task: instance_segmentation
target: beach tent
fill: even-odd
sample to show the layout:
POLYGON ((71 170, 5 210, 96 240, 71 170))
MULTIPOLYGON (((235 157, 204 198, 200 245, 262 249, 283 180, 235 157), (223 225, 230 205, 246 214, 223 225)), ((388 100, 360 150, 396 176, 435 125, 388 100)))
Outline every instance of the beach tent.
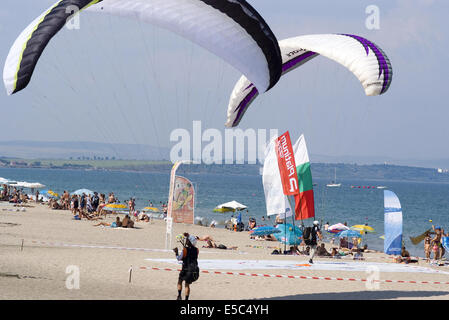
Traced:
POLYGON ((233 212, 243 210, 247 208, 248 207, 244 205, 234 200, 235 201, 228 202, 217 206, 214 210, 216 212, 227 212, 231 211, 233 212))
POLYGON ((87 195, 94 195, 94 192, 88 189, 79 189, 71 193, 71 195, 77 195, 81 196, 83 193, 87 195))

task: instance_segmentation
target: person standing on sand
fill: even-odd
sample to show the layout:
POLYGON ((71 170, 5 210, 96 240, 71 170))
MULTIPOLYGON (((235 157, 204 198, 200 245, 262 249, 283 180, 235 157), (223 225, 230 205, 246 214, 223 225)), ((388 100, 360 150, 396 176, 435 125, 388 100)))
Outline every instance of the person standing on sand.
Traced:
POLYGON ((432 228, 435 233, 435 237, 431 240, 431 243, 434 254, 434 260, 436 260, 436 261, 442 258, 442 253, 444 254, 444 252, 442 252, 442 238, 443 231, 441 227, 440 226, 436 226, 436 227, 432 225, 432 228))
POLYGON ((83 216, 84 216, 84 210, 86 206, 86 201, 85 194, 83 193, 80 199, 79 205, 80 217, 83 216))
POLYGON ((318 237, 321 241, 322 237, 321 232, 319 226, 319 222, 314 220, 313 225, 311 232, 310 248, 309 263, 313 264, 313 259, 315 255, 317 247, 317 243, 318 237))
POLYGON ((425 256, 427 260, 427 262, 430 262, 431 256, 431 240, 430 234, 426 234, 426 236, 424 240, 424 248, 425 256))
POLYGON ((185 281, 185 300, 189 300, 190 292, 190 284, 196 281, 199 277, 199 273, 198 260, 199 250, 196 246, 197 240, 195 236, 184 233, 184 236, 186 239, 183 250, 180 254, 177 247, 173 249, 175 254, 178 261, 182 261, 182 269, 179 275, 178 282, 177 286, 178 292, 177 300, 182 300, 181 294, 182 292, 182 282, 185 281))
MULTIPOLYGON (((73 198, 73 213, 75 216, 78 212, 79 213, 79 200, 77 195, 74 195, 73 198)), ((80 218, 81 218, 81 214, 79 214, 80 218)))

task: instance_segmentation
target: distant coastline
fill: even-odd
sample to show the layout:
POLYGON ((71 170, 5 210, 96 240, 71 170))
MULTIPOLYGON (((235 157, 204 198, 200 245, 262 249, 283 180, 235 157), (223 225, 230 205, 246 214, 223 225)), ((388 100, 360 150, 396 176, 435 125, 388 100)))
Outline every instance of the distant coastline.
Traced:
MULTIPOLYGON (((440 172, 433 168, 427 168, 386 164, 380 164, 364 165, 340 163, 311 163, 313 178, 328 180, 330 181, 334 179, 334 173, 336 169, 338 180, 383 181, 401 181, 439 183, 449 183, 449 173, 445 172, 440 172)), ((0 168, 45 169, 74 170, 125 171, 163 173, 169 173, 173 164, 169 161, 163 160, 159 161, 131 160, 83 160, 61 159, 22 159, 0 158, 0 168)), ((178 174, 203 174, 256 175, 260 175, 261 164, 248 164, 218 165, 194 164, 180 167, 178 174)))

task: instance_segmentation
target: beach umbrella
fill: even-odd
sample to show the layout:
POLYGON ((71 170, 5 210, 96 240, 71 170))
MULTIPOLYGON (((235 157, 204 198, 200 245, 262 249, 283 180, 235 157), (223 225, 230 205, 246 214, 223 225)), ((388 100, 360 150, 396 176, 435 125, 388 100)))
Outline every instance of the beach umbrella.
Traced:
POLYGON ((33 182, 35 183, 26 183, 26 187, 32 189, 38 189, 43 188, 46 186, 42 184, 37 182, 33 182))
POLYGON ((352 230, 345 230, 337 234, 340 238, 347 237, 347 238, 351 238, 356 237, 361 238, 361 234, 359 232, 352 230))
POLYGON ((367 225, 355 225, 350 228, 352 230, 359 231, 363 234, 364 233, 373 233, 375 232, 374 228, 371 227, 367 225))
POLYGON ((333 225, 329 227, 328 226, 327 232, 336 234, 346 230, 350 230, 348 229, 350 228, 341 223, 338 223, 333 225))
POLYGON ((108 204, 103 207, 103 210, 108 211, 120 212, 124 211, 129 210, 127 206, 124 204, 119 204, 111 203, 113 204, 108 204))
POLYGON ((280 242, 287 245, 300 245, 302 242, 302 234, 303 236, 302 230, 298 227, 291 224, 280 224, 275 227, 282 232, 276 233, 275 232, 274 237, 280 242))
POLYGON ((94 192, 88 189, 79 189, 71 193, 71 195, 77 195, 81 196, 84 192, 85 195, 94 195, 94 192))
POLYGON ((217 206, 213 211, 216 212, 233 212, 243 210, 247 208, 248 207, 244 205, 234 200, 235 201, 228 202, 217 206))
POLYGON ((283 232, 281 230, 271 226, 260 226, 262 227, 257 227, 250 231, 250 235, 255 236, 261 236, 270 235, 275 233, 279 233, 283 232))
POLYGON ((45 196, 49 198, 59 198, 59 194, 51 190, 42 190, 40 193, 40 194, 45 196))
POLYGON ((143 212, 147 212, 149 211, 158 213, 161 211, 157 208, 153 207, 146 207, 142 209, 143 212))

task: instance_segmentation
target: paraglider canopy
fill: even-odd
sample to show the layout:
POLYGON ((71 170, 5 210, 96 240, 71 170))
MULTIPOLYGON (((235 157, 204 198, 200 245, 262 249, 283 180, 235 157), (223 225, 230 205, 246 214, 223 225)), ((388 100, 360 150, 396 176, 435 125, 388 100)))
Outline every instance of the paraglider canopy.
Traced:
POLYGON ((248 77, 258 88, 262 92, 269 90, 276 84, 282 74, 282 61, 278 41, 264 20, 256 10, 244 0, 223 0, 219 1, 201 0, 60 0, 34 20, 18 37, 11 48, 5 63, 3 78, 8 95, 14 94, 27 87, 40 57, 50 41, 65 25, 73 15, 72 7, 76 7, 80 11, 86 10, 112 14, 150 23, 171 31, 201 46, 224 60, 248 77))
MULTIPOLYGON (((320 55, 341 64, 354 74, 360 82, 367 96, 374 96, 384 94, 389 89, 392 79, 393 72, 390 61, 382 49, 372 42, 362 37, 348 34, 318 34, 314 35, 306 35, 285 39, 279 42, 282 56, 282 76, 296 69, 300 71, 300 66, 320 55)), ((238 125, 251 104, 257 97, 259 93, 257 84, 253 83, 243 75, 236 84, 229 100, 226 127, 234 127, 238 125)))

